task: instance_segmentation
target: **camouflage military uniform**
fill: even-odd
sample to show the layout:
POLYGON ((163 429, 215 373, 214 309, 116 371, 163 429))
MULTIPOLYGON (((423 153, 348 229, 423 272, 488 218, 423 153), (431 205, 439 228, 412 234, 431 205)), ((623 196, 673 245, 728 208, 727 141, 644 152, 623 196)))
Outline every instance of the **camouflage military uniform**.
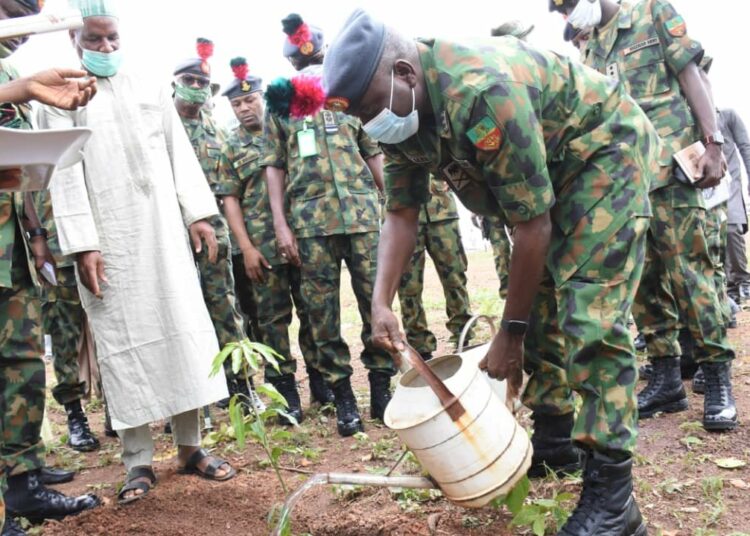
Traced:
POLYGON ((482 218, 482 232, 485 239, 490 241, 492 247, 496 271, 500 283, 499 290, 499 294, 502 299, 506 299, 507 295, 508 275, 510 266, 511 244, 506 232, 505 225, 501 217, 494 216, 486 216, 482 218))
MULTIPOLYGON (((42 359, 41 304, 34 278, 35 270, 31 261, 32 257, 25 240, 21 220, 24 206, 22 194, 0 193, 0 381, 2 425, 0 432, 0 510, 4 514, 2 495, 6 488, 6 477, 43 468, 45 451, 41 438, 41 430, 45 401, 45 369, 42 359)), ((28 107, 3 104, 1 125, 8 128, 31 128, 28 107)), ((18 77, 15 69, 0 61, 0 85, 18 77)))
POLYGON ((220 179, 214 190, 217 196, 232 196, 240 199, 248 235, 255 246, 273 267, 264 271, 266 278, 263 283, 253 283, 245 276, 242 255, 238 257, 238 267, 242 272, 242 279, 238 278, 238 295, 247 296, 253 309, 257 310, 258 329, 256 336, 258 341, 273 348, 286 359, 280 363, 280 373, 268 366, 265 372, 268 379, 296 372, 296 362, 291 353, 289 331, 294 305, 300 324, 298 341, 306 365, 313 366, 315 350, 310 323, 301 295, 300 284, 300 269, 289 264, 277 254, 273 222, 261 161, 263 154, 263 137, 254 136, 240 125, 231 134, 223 145, 220 167, 220 179))
POLYGON ((52 390, 53 398, 62 405, 80 400, 86 395, 85 383, 80 380, 79 371, 78 350, 85 318, 85 314, 79 296, 73 259, 63 256, 58 243, 52 210, 51 197, 48 190, 35 195, 37 207, 42 207, 40 218, 48 232, 48 245, 57 263, 57 276, 58 286, 47 288, 42 301, 42 332, 51 336, 54 359, 54 368, 57 384, 52 390))
POLYGON ((620 86, 568 59, 532 48, 516 40, 503 38, 461 45, 437 40, 420 46, 421 61, 437 127, 420 128, 418 134, 395 146, 385 146, 389 210, 416 206, 429 200, 429 172, 443 176, 466 206, 476 214, 499 214, 509 224, 520 224, 549 211, 552 223, 551 242, 543 280, 532 314, 530 331, 526 338, 526 367, 531 376, 523 401, 537 413, 557 416, 574 412, 571 388, 582 396, 582 405, 572 433, 573 440, 596 450, 632 452, 637 435, 636 374, 633 344, 626 325, 641 274, 649 212, 648 187, 656 168, 658 138, 647 118, 620 86))
POLYGON ((696 342, 695 361, 721 362, 733 359, 734 353, 727 340, 715 277, 716 263, 712 258, 709 227, 714 216, 706 211, 702 192, 680 183, 671 177, 672 155, 700 138, 690 109, 681 93, 677 75, 691 62, 699 62, 703 56, 702 46, 687 35, 684 21, 667 1, 649 0, 634 5, 623 1, 619 12, 606 27, 593 32, 583 56, 587 64, 622 81, 625 88, 647 114, 663 140, 659 161, 663 168, 658 180, 652 184, 650 195, 654 213, 648 237, 647 261, 634 309, 636 323, 646 339, 650 358, 679 356, 678 331, 682 317, 696 342))
POLYGON ((313 337, 316 347, 316 367, 331 386, 352 374, 349 349, 341 335, 339 293, 342 261, 346 262, 363 324, 361 336, 364 347, 361 358, 367 369, 393 375, 395 371, 391 356, 373 345, 371 339, 371 300, 376 271, 378 232, 378 198, 373 178, 364 160, 380 154, 380 148, 364 133, 359 119, 343 114, 324 111, 313 117, 300 120, 286 119, 267 113, 264 130, 266 146, 262 165, 285 169, 288 175, 287 196, 289 207, 288 222, 297 238, 301 263, 302 295, 311 320, 313 337), (308 156, 300 155, 298 133, 307 129, 314 130, 318 154, 308 156))
POLYGON ((431 181, 430 188, 431 196, 428 203, 421 208, 417 244, 408 269, 403 275, 398 293, 401 307, 403 325, 409 344, 423 355, 433 353, 437 348, 437 341, 434 334, 429 330, 422 300, 426 252, 432 259, 443 287, 446 303, 447 327, 452 335, 452 341, 457 342, 463 328, 471 316, 466 274, 467 260, 460 234, 458 213, 454 198, 443 181, 431 181))
MULTIPOLYGON (((239 310, 235 293, 235 284, 232 263, 232 252, 228 226, 223 216, 216 216, 209 219, 215 231, 219 249, 216 263, 209 262, 207 247, 195 255, 201 278, 201 284, 204 298, 221 348, 229 343, 241 340, 246 337, 242 316, 239 310)), ((212 118, 202 110, 200 120, 181 119, 212 190, 216 195, 221 148, 226 135, 215 124, 212 118)))

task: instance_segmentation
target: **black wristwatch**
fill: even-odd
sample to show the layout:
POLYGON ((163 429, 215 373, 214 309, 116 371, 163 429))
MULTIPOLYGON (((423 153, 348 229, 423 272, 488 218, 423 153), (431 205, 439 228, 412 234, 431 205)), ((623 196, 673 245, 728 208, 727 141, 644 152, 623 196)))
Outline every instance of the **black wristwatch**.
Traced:
POLYGON ((48 233, 46 229, 42 227, 36 227, 38 228, 33 228, 27 231, 26 233, 28 240, 32 240, 34 238, 38 237, 42 237, 46 240, 48 237, 48 233))
POLYGON ((524 321, 516 320, 502 320, 500 325, 502 330, 512 335, 521 336, 525 335, 527 331, 529 326, 528 322, 524 321))

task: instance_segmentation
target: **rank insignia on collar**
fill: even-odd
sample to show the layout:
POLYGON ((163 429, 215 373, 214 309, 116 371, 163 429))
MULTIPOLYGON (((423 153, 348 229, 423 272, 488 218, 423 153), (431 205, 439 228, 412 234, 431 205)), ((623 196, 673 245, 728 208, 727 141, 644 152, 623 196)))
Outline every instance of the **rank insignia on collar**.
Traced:
POLYGON ((485 151, 493 151, 499 149, 502 141, 502 134, 498 126, 488 117, 484 117, 481 121, 468 131, 467 135, 473 144, 479 149, 485 151))
POLYGON ((665 26, 669 34, 674 37, 682 37, 686 35, 686 23, 682 16, 678 15, 665 23, 665 26))

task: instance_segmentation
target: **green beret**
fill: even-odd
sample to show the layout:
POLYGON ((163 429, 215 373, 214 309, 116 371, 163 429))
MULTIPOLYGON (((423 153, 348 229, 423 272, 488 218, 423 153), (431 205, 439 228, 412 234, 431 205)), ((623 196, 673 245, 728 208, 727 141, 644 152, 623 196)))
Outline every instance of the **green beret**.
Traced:
POLYGON ((345 111, 351 107, 357 105, 369 87, 383 54, 386 34, 385 24, 373 18, 363 10, 357 9, 352 13, 339 34, 330 45, 325 58, 323 72, 323 84, 327 93, 326 108, 335 111, 345 111))

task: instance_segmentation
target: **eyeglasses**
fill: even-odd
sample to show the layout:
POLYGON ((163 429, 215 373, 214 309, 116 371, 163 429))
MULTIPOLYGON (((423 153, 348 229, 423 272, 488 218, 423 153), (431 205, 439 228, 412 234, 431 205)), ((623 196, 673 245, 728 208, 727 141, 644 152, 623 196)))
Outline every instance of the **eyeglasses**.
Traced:
POLYGON ((203 77, 193 75, 189 74, 183 74, 178 77, 178 79, 183 86, 190 87, 197 86, 198 88, 203 89, 207 88, 210 84, 210 79, 203 77))

